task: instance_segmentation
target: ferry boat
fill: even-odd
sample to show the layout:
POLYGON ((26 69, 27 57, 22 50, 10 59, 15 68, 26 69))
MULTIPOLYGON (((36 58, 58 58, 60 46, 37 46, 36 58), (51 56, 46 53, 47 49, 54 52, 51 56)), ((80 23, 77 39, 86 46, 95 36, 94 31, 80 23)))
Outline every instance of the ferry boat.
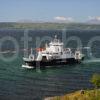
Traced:
POLYGON ((57 37, 56 35, 53 40, 47 45, 46 43, 46 46, 43 48, 37 48, 37 56, 36 58, 32 52, 33 51, 31 48, 31 53, 28 58, 25 58, 24 56, 23 60, 25 64, 23 65, 22 66, 22 67, 27 68, 35 68, 39 66, 42 67, 48 66, 59 65, 63 65, 72 64, 81 63, 84 59, 84 54, 82 54, 81 50, 78 49, 74 50, 74 51, 73 53, 71 48, 64 48, 64 43, 60 41, 57 37))

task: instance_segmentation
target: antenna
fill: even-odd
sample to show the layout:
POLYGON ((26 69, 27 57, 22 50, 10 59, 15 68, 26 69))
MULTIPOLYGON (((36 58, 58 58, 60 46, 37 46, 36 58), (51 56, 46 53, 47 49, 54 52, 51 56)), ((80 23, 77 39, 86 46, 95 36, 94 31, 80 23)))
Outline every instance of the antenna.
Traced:
POLYGON ((33 53, 33 51, 31 47, 31 56, 33 53))

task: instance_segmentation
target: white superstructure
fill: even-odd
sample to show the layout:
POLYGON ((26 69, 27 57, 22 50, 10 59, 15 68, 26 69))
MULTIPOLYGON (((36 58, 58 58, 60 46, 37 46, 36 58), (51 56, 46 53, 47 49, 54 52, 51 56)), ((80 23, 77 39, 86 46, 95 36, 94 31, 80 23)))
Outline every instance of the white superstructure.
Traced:
POLYGON ((24 67, 26 66, 30 66, 29 68, 33 66, 35 66, 36 63, 39 62, 44 65, 49 65, 47 64, 51 65, 56 64, 61 64, 74 63, 81 62, 79 61, 83 60, 84 56, 81 52, 80 50, 74 50, 76 51, 72 52, 71 48, 64 48, 64 46, 63 42, 62 42, 58 39, 56 35, 55 34, 55 38, 48 44, 45 44, 47 45, 43 48, 37 48, 37 50, 38 54, 36 58, 34 56, 32 52, 32 48, 31 51, 31 53, 28 58, 23 58, 24 62, 25 60, 26 65, 24 65, 24 67))
MULTIPOLYGON (((74 55, 71 50, 70 48, 64 48, 64 46, 63 42, 61 42, 58 38, 57 40, 57 36, 55 36, 54 40, 49 43, 49 45, 46 44, 45 50, 42 50, 38 52, 38 55, 41 55, 43 58, 44 56, 48 59, 46 60, 56 59, 60 59, 73 58, 74 56, 74 55), (40 54, 40 52, 41 52, 41 53, 40 54)), ((38 60, 38 59, 37 58, 37 60, 38 60)), ((40 59, 39 58, 39 60, 40 60, 40 59)))

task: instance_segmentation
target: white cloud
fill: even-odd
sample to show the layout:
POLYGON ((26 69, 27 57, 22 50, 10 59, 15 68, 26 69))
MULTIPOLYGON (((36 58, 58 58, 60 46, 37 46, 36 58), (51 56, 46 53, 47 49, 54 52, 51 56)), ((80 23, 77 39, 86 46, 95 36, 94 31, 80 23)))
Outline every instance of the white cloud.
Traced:
POLYGON ((68 17, 58 16, 53 18, 57 21, 62 21, 69 22, 73 22, 74 21, 72 17, 68 17))
POLYGON ((100 16, 96 16, 94 17, 92 16, 88 16, 88 19, 91 20, 96 20, 100 21, 100 16))

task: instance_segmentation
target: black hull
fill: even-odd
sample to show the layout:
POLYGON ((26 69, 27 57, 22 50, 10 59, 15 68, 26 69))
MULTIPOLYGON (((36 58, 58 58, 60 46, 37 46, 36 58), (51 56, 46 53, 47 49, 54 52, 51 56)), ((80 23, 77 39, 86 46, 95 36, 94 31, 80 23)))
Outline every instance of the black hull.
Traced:
MULTIPOLYGON (((49 66, 57 65, 61 65, 74 64, 81 63, 81 60, 77 60, 73 58, 70 58, 66 59, 58 59, 47 61, 25 61, 25 64, 29 66, 33 66, 35 69, 35 67, 39 67, 40 65, 40 67, 49 66)), ((83 61, 83 58, 82 59, 83 61)))

